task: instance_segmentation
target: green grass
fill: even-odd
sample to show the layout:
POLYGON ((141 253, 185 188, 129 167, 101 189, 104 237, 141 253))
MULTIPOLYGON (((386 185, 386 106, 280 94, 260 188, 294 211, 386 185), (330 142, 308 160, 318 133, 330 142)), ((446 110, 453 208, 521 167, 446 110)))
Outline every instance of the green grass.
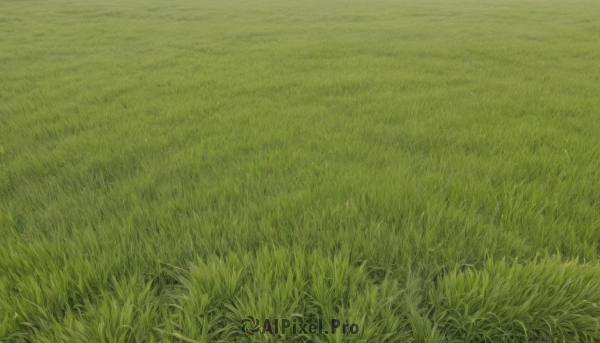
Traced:
POLYGON ((600 342, 600 25, 598 1, 316 0, 21 1, 0 0, 0 342, 276 342, 600 342), (239 322, 248 315, 258 318, 336 318, 361 325, 358 335, 245 335, 239 322))

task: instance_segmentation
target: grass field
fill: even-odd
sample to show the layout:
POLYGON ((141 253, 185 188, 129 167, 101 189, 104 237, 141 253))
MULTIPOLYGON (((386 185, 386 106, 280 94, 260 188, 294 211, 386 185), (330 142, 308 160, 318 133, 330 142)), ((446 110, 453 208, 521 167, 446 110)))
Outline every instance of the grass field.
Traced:
POLYGON ((139 0, 33 1, 0 0, 0 341, 5 342, 494 342, 600 342, 600 2, 593 0, 323 0, 139 0), (300 322, 337 319, 360 326, 358 334, 245 334, 240 322, 250 315, 258 319, 295 318, 300 322))

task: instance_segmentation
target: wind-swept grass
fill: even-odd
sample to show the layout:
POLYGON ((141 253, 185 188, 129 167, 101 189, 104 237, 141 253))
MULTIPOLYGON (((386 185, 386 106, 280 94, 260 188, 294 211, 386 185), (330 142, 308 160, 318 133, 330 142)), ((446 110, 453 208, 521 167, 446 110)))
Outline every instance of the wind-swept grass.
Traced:
POLYGON ((254 341, 341 342, 600 342, 599 275, 600 213, 600 110, 598 57, 600 53, 600 3, 589 1, 335 0, 328 1, 212 0, 44 2, 3 0, 0 9, 0 342, 177 342, 254 341), (239 322, 250 315, 256 318, 338 319, 361 326, 357 335, 246 335, 239 322))

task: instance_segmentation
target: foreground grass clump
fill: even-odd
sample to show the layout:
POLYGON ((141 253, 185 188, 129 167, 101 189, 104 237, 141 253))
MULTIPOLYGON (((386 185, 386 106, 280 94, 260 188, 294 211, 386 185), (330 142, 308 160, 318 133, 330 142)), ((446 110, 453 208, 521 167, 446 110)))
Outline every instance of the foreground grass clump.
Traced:
POLYGON ((482 270, 469 269, 462 271, 455 270, 443 278, 431 295, 436 313, 440 313, 437 323, 447 334, 462 341, 497 342, 554 340, 559 341, 569 341, 573 340, 592 341, 597 340, 600 314, 600 267, 596 265, 579 264, 575 262, 563 263, 558 259, 531 262, 524 266, 518 264, 510 265, 503 260, 499 262, 488 261, 482 270))
POLYGON ((490 342, 600 342, 600 264, 600 109, 598 56, 600 52, 600 3, 589 1, 436 1, 347 0, 282 2, 269 0, 203 1, 90 1, 84 2, 52 1, 2 1, 0 7, 0 342, 176 342, 247 341, 490 342), (246 335, 240 324, 249 314, 257 318, 338 319, 361 326, 357 335, 246 335))

